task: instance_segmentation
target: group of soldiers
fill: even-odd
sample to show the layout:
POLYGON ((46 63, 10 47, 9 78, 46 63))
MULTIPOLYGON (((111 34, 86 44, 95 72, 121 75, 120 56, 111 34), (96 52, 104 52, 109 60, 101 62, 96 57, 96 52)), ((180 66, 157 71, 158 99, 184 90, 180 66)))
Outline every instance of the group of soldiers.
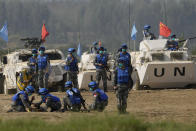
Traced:
MULTIPOLYGON (((74 54, 75 50, 74 48, 68 48, 68 55, 65 61, 65 69, 67 76, 67 80, 64 85, 65 93, 66 94, 63 98, 63 108, 61 108, 61 102, 60 98, 49 93, 48 86, 48 80, 50 69, 50 62, 47 56, 44 52, 46 50, 42 45, 39 49, 39 55, 37 50, 35 49, 32 50, 32 56, 29 60, 28 65, 30 68, 27 70, 20 72, 17 77, 17 82, 18 92, 13 96, 11 108, 8 112, 15 111, 21 112, 26 111, 32 111, 36 109, 40 111, 63 111, 80 111, 82 108, 87 111, 94 110, 103 111, 108 104, 107 87, 107 74, 108 64, 107 66, 108 59, 108 55, 105 48, 103 47, 96 48, 92 53, 96 54, 94 62, 94 66, 96 67, 96 81, 92 81, 88 84, 89 90, 93 92, 94 102, 87 108, 84 100, 78 88, 78 80, 77 76, 79 72, 78 65, 78 60, 74 54), (34 92, 41 96, 41 101, 36 103, 33 102, 35 98, 34 95, 30 101, 28 96, 31 96, 34 92), (99 88, 99 84, 101 79, 103 80, 103 84, 104 90, 99 88), (41 106, 43 102, 46 106, 41 106)), ((126 111, 128 94, 131 88, 133 83, 131 77, 132 68, 131 63, 131 59, 130 55, 127 51, 127 45, 123 43, 116 57, 115 68, 114 73, 113 86, 115 90, 118 104, 117 107, 120 113, 125 113, 126 111)))
MULTIPOLYGON (((90 50, 91 53, 95 54, 95 58, 93 63, 96 69, 96 81, 92 81, 88 84, 89 90, 93 92, 94 99, 92 104, 87 108, 86 103, 80 92, 78 84, 78 75, 79 71, 77 58, 75 55, 75 48, 68 48, 68 54, 65 61, 66 80, 67 80, 64 85, 65 92, 65 96, 63 98, 63 109, 60 98, 49 93, 48 86, 48 80, 50 72, 50 62, 48 57, 45 53, 45 47, 41 46, 38 50, 33 48, 32 53, 32 57, 30 58, 28 63, 29 69, 25 69, 20 72, 16 75, 16 79, 18 92, 13 96, 11 108, 9 111, 16 111, 20 112, 27 111, 33 111, 34 108, 40 111, 66 111, 81 111, 82 107, 86 111, 94 110, 103 111, 108 104, 108 97, 106 92, 108 92, 107 85, 107 79, 108 81, 107 72, 109 70, 108 63, 108 56, 106 48, 101 46, 97 47, 99 42, 94 42, 90 50), (40 102, 34 103, 34 95, 30 101, 29 97, 35 92, 41 96, 40 102), (103 83, 103 90, 99 88, 99 84, 102 79, 103 83), (46 106, 41 106, 43 102, 46 106)), ((133 81, 131 77, 132 72, 131 57, 127 51, 128 47, 124 42, 118 50, 118 52, 115 56, 114 70, 113 75, 113 89, 115 90, 117 101, 117 108, 120 113, 125 113, 127 106, 127 100, 129 92, 132 88, 133 84, 133 81)), ((178 50, 178 40, 175 35, 172 35, 168 41, 167 45, 169 50, 178 50)), ((143 30, 144 40, 151 40, 156 39, 155 35, 150 32, 151 25, 145 25, 143 30)))

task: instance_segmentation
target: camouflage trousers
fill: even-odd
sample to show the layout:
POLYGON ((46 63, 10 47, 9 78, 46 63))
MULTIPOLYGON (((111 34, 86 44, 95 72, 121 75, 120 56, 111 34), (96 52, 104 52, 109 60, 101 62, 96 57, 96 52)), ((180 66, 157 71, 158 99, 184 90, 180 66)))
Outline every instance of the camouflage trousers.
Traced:
POLYGON ((38 73, 38 82, 39 88, 48 88, 48 79, 49 75, 47 73, 46 74, 44 70, 39 70, 38 73))
POLYGON ((56 111, 60 111, 61 107, 61 102, 54 102, 50 100, 49 99, 46 103, 46 106, 44 107, 40 107, 43 109, 41 110, 48 111, 46 110, 50 109, 50 112, 56 111))
POLYGON ((65 111, 66 110, 76 111, 80 111, 81 107, 81 104, 77 104, 73 105, 70 100, 69 97, 65 96, 64 95, 63 102, 64 106, 63 110, 65 111))
POLYGON ((104 91, 107 91, 107 74, 105 69, 97 69, 96 72, 96 81, 99 88, 99 85, 101 78, 103 82, 103 84, 104 91))
POLYGON ((129 84, 124 84, 122 85, 117 85, 118 89, 116 90, 117 104, 118 111, 121 113, 125 113, 126 111, 127 105, 127 101, 129 90, 129 86, 128 88, 129 84))
POLYGON ((89 109, 92 110, 96 110, 102 112, 108 104, 108 100, 104 101, 101 101, 95 100, 95 102, 89 106, 89 109))
POLYGON ((67 81, 72 81, 73 83, 74 88, 77 88, 78 90, 78 72, 76 71, 67 71, 67 81))
POLYGON ((25 107, 21 105, 17 105, 16 101, 15 103, 14 101, 11 105, 12 110, 18 112, 26 112, 25 107))

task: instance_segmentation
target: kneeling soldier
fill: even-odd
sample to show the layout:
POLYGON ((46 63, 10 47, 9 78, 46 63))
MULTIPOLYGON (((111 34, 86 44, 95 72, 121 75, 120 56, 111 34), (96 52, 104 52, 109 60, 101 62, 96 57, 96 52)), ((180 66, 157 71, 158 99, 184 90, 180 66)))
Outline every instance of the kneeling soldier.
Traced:
POLYGON ((56 111, 60 111, 61 106, 61 102, 59 98, 50 94, 49 95, 48 89, 44 88, 40 88, 42 89, 39 89, 39 95, 41 95, 41 101, 38 103, 36 103, 33 105, 42 111, 48 111, 48 107, 50 110, 50 112, 56 111), (40 105, 43 103, 45 103, 45 106, 44 107, 40 107, 40 105))
POLYGON ((94 100, 93 104, 91 104, 89 108, 91 109, 89 110, 97 110, 101 112, 103 111, 108 104, 108 97, 104 91, 99 88, 98 87, 97 83, 94 81, 93 81, 88 84, 88 85, 90 89, 90 91, 93 91, 94 100))
POLYGON ((11 109, 7 112, 14 112, 12 111, 21 112, 27 112, 25 111, 29 112, 32 111, 31 105, 34 99, 34 98, 33 96, 30 102, 29 100, 29 96, 33 95, 31 94, 34 93, 34 87, 29 85, 30 86, 28 86, 23 90, 25 91, 21 91, 15 94, 12 98, 12 106, 11 104, 12 109, 11 109))
POLYGON ((64 106, 63 112, 67 110, 76 111, 80 111, 81 107, 81 103, 83 107, 86 111, 88 109, 85 106, 85 101, 81 95, 79 90, 78 89, 73 87, 73 85, 71 81, 67 81, 65 84, 66 92, 66 96, 63 98, 64 106))

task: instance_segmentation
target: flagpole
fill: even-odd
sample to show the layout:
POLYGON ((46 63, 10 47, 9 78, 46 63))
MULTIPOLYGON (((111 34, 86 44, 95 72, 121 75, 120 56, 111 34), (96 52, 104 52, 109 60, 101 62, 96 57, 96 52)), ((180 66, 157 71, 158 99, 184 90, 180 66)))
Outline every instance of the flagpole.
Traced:
POLYGON ((129 26, 128 33, 129 45, 129 50, 131 48, 130 41, 130 0, 129 1, 129 26))
POLYGON ((135 45, 136 41, 134 39, 134 51, 136 51, 136 46, 135 48, 136 43, 135 45))

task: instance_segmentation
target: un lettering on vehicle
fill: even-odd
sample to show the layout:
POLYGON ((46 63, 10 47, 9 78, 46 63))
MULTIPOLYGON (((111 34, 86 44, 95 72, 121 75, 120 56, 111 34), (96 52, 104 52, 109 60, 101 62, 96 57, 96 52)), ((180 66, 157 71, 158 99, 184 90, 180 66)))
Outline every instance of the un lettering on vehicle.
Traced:
POLYGON ((165 76, 166 72, 169 71, 173 72, 173 76, 175 77, 180 76, 185 76, 186 74, 186 70, 185 66, 183 67, 174 67, 173 70, 167 70, 167 69, 163 67, 159 68, 154 68, 154 76, 157 77, 161 77, 165 76))

